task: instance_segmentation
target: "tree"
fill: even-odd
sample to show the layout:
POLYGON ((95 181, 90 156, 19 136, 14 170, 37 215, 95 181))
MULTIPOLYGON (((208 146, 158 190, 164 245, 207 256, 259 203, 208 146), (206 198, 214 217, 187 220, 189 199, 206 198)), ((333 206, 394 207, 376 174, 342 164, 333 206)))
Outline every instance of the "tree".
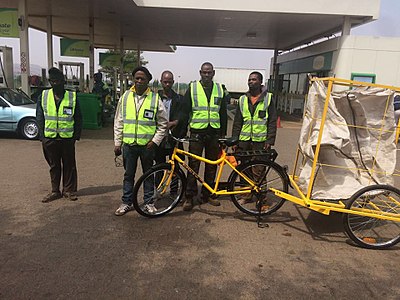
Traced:
MULTIPOLYGON (((133 69, 138 65, 137 60, 137 51, 135 50, 126 50, 128 51, 124 51, 122 56, 123 58, 124 64, 130 63, 129 64, 128 68, 124 70, 124 75, 130 75, 133 69)), ((110 67, 109 66, 101 67, 99 71, 110 74, 115 74, 115 72, 120 73, 120 65, 116 66, 110 67)), ((140 65, 145 66, 148 62, 149 61, 145 61, 143 56, 141 54, 140 56, 140 65)), ((116 54, 120 54, 120 52, 118 51, 113 50, 109 50, 105 53, 116 54)))

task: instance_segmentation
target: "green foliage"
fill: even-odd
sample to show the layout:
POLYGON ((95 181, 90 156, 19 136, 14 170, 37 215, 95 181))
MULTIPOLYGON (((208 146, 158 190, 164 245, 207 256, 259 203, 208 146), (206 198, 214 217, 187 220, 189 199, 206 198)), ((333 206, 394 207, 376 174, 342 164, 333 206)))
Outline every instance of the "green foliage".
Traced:
MULTIPOLYGON (((137 66, 138 65, 137 60, 137 51, 133 50, 128 50, 123 52, 123 61, 128 62, 126 61, 133 62, 133 65, 137 66)), ((115 66, 117 67, 103 67, 98 71, 110 74, 114 74, 115 70, 119 75, 120 71, 120 66, 115 66)), ((141 54, 140 56, 140 63, 142 66, 146 65, 149 61, 145 61, 143 56, 141 54)), ((112 50, 108 50, 106 53, 117 54, 121 53, 118 51, 112 50)), ((129 72, 125 72, 125 75, 131 75, 131 73, 129 72)))

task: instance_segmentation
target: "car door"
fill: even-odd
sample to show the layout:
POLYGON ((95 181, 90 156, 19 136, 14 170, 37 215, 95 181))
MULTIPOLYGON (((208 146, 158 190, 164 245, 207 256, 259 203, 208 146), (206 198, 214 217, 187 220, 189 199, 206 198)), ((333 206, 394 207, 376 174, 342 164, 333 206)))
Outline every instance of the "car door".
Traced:
POLYGON ((12 107, 5 101, 0 96, 0 130, 3 131, 8 131, 13 130, 13 123, 15 123, 12 118, 12 107))

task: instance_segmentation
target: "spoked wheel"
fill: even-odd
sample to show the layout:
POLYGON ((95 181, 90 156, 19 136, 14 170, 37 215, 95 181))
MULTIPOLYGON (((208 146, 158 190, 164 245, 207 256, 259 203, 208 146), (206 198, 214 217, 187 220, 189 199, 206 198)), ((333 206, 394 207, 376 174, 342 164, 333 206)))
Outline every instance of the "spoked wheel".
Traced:
POLYGON ((396 244, 400 241, 400 190, 388 185, 371 185, 359 191, 352 196, 345 207, 355 212, 361 212, 373 214, 375 216, 365 216, 348 213, 343 215, 344 228, 348 236, 358 245, 366 248, 377 249, 381 249, 388 248, 396 244))
POLYGON ((142 215, 148 217, 159 217, 171 211, 176 207, 183 196, 186 184, 186 178, 182 171, 177 167, 172 174, 170 164, 161 164, 153 167, 142 175, 135 184, 133 191, 133 205, 137 212, 142 215))
MULTIPOLYGON (((285 200, 277 196, 268 189, 273 188, 288 193, 288 184, 287 177, 281 167, 273 162, 261 161, 251 161, 240 165, 236 168, 260 187, 261 191, 257 193, 256 192, 231 195, 231 199, 237 208, 244 213, 255 216, 266 215, 273 213, 281 207, 285 201, 285 200)), ((236 191, 251 190, 251 186, 249 183, 239 176, 239 174, 233 171, 229 179, 229 191, 236 191)))
POLYGON ((39 131, 37 123, 34 119, 27 119, 26 121, 25 119, 21 125, 20 132, 23 138, 33 140, 33 139, 37 139, 39 134, 39 131))

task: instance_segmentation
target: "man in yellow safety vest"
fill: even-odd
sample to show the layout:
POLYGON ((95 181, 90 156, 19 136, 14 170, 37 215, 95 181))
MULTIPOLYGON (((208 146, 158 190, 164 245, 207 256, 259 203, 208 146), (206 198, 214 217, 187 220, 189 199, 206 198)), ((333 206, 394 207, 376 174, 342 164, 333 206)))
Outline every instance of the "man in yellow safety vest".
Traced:
MULTIPOLYGON (((275 104, 274 105, 272 94, 262 88, 263 75, 255 70, 248 76, 248 83, 249 91, 240 97, 236 111, 232 131, 232 136, 239 137, 239 143, 236 149, 241 151, 258 150, 268 150, 275 142, 277 123, 277 114, 275 104)), ((250 194, 249 197, 238 200, 243 204, 250 199, 250 194)))
MULTIPOLYGON (((134 83, 131 89, 125 92, 119 100, 115 116, 114 125, 114 152, 116 156, 123 154, 123 163, 125 170, 123 182, 123 188, 122 203, 115 212, 115 215, 120 216, 133 209, 132 201, 134 180, 137 167, 137 161, 140 157, 143 172, 149 169, 153 164, 155 148, 160 144, 163 139, 166 132, 168 121, 166 110, 158 94, 151 91, 148 85, 152 78, 151 74, 147 68, 141 66, 132 71, 134 83)), ((146 209, 152 212, 157 211, 153 204, 148 203, 146 209)), ((153 188, 148 186, 147 188, 153 188)))
POLYGON ((52 192, 43 198, 42 202, 46 203, 60 198, 63 196, 71 201, 77 200, 77 172, 75 156, 75 141, 80 139, 82 127, 82 117, 78 100, 76 98, 76 93, 64 90, 64 75, 58 68, 49 68, 49 82, 52 88, 48 90, 44 90, 38 100, 37 105, 36 117, 39 129, 39 135, 42 142, 43 153, 46 160, 50 167, 50 172, 52 192), (61 176, 63 176, 63 182, 62 193, 60 189, 61 176))
MULTIPOLYGON (((189 145, 189 152, 201 156, 204 149, 206 159, 217 160, 219 152, 218 138, 222 137, 226 135, 227 121, 227 105, 228 93, 224 89, 220 83, 213 82, 215 71, 211 63, 206 62, 201 65, 200 74, 201 80, 197 81, 191 82, 184 97, 187 113, 190 117, 189 121, 190 133, 191 138, 197 139, 197 141, 191 141, 189 145)), ((193 208, 193 198, 198 194, 196 178, 188 171, 187 178, 186 200, 182 208, 187 212, 193 208)), ((211 187, 215 179, 217 165, 205 164, 204 179, 211 187)), ((202 197, 201 202, 207 202, 215 206, 219 206, 220 202, 216 199, 209 198, 209 191, 202 187, 202 197)), ((189 165, 195 172, 199 172, 200 162, 189 157, 189 165)))

